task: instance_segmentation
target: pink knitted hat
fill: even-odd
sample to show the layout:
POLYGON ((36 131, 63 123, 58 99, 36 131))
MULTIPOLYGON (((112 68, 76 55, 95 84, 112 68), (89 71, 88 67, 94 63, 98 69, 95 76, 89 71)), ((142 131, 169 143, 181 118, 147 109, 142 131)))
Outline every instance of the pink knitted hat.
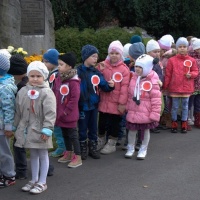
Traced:
POLYGON ((113 51, 115 51, 121 54, 122 57, 123 53, 123 47, 122 43, 118 40, 115 40, 117 41, 112 41, 114 42, 110 43, 108 50, 108 54, 109 53, 113 51))
POLYGON ((161 49, 170 50, 172 45, 173 40, 172 39, 169 35, 165 35, 161 37, 159 41, 158 39, 158 42, 160 46, 161 49))

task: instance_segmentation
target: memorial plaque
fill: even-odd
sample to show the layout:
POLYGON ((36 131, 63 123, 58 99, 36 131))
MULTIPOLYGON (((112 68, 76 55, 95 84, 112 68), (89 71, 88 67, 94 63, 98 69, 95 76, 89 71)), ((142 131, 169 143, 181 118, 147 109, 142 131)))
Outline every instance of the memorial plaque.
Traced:
POLYGON ((21 35, 44 35, 45 33, 45 0, 21 0, 21 35))

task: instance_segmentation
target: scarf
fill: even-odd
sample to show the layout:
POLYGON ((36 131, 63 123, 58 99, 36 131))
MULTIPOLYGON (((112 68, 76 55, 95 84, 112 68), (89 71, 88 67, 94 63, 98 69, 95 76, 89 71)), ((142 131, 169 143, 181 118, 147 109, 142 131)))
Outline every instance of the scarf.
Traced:
POLYGON ((64 73, 60 73, 60 77, 62 82, 66 80, 68 80, 75 76, 77 74, 77 70, 76 69, 72 69, 69 71, 64 73))

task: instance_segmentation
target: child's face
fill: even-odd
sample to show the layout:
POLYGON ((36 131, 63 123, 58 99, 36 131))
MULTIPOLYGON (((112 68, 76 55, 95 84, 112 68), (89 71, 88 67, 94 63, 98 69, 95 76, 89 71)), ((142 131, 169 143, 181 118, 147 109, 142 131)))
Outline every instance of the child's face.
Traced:
POLYGON ((28 76, 29 80, 29 84, 33 86, 42 85, 44 82, 44 78, 42 74, 38 71, 34 70, 30 71, 28 76))
POLYGON ((57 67, 56 66, 50 63, 50 62, 45 59, 43 59, 43 62, 49 71, 55 70, 53 69, 57 67))
POLYGON ((167 50, 165 49, 160 49, 160 56, 161 58, 166 51, 167 53, 167 50))
POLYGON ((94 66, 97 64, 98 56, 98 54, 96 53, 94 54, 93 54, 84 61, 84 65, 87 67, 94 66))
POLYGON ((115 51, 111 51, 109 54, 110 59, 110 63, 112 63, 113 64, 118 62, 121 58, 121 54, 119 52, 115 51))
POLYGON ((156 49, 147 53, 154 58, 159 58, 160 60, 160 49, 156 49))
POLYGON ((135 66, 135 73, 139 76, 141 76, 143 72, 143 68, 139 66, 135 66))
POLYGON ((58 60, 58 65, 59 63, 58 68, 59 73, 65 73, 71 70, 73 68, 61 60, 58 60))
POLYGON ((179 45, 177 49, 178 54, 185 55, 187 54, 187 49, 188 47, 184 45, 179 45))

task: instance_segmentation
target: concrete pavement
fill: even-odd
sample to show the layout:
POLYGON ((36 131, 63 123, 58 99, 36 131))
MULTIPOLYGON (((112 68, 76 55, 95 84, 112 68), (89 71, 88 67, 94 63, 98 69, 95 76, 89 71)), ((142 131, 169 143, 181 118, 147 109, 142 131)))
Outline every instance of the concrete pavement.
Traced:
MULTIPOLYGON (((194 129, 186 134, 177 133, 172 135, 168 129, 158 134, 151 134, 150 142, 147 157, 144 161, 138 161, 135 157, 131 159, 124 159, 124 152, 119 147, 117 152, 110 155, 102 155, 100 160, 95 160, 89 157, 86 161, 84 161, 82 166, 75 169, 71 169, 67 168, 67 164, 58 163, 56 158, 51 158, 51 163, 53 163, 55 168, 54 176, 47 178, 48 189, 40 195, 33 195, 21 191, 21 187, 25 185, 28 180, 21 180, 17 181, 16 185, 6 188, 0 190, 0 200, 7 200, 11 199, 20 200, 34 199, 47 200, 106 200, 185 200, 200 200, 200 129, 192 128, 194 129)), ((30 169, 29 176, 30 178, 30 169)))

